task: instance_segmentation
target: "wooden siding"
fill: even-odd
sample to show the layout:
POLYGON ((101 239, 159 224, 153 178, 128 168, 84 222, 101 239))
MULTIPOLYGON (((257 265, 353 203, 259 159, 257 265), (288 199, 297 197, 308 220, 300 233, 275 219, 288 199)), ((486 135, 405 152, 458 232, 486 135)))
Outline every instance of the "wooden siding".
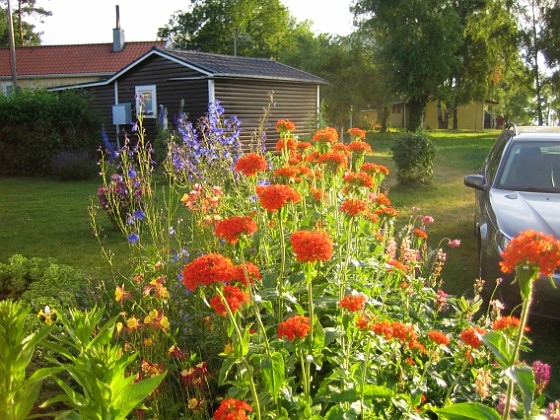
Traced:
MULTIPOLYGON (((18 76, 17 82, 19 87, 25 89, 35 89, 39 88, 46 89, 53 87, 72 85, 94 82, 103 78, 100 76, 71 76, 49 77, 32 77, 18 76)), ((2 78, 2 82, 12 83, 12 79, 2 78)))
MULTIPOLYGON (((479 130, 483 129, 484 114, 483 103, 479 101, 474 101, 467 104, 459 105, 457 111, 457 119, 458 129, 475 130, 479 130)), ((437 110, 437 101, 430 101, 426 107, 424 122, 424 128, 429 129, 438 129, 437 110)), ((448 128, 452 129, 452 117, 450 117, 448 128)))
POLYGON ((241 140, 247 144, 251 141, 253 133, 258 127, 259 121, 269 103, 269 92, 273 92, 274 104, 269 118, 265 127, 267 135, 267 147, 274 147, 278 138, 275 128, 278 119, 289 119, 297 126, 296 135, 303 136, 310 134, 314 130, 314 126, 317 116, 317 85, 274 81, 265 81, 246 79, 215 79, 215 98, 220 101, 225 110, 226 115, 236 115, 242 124, 241 140))

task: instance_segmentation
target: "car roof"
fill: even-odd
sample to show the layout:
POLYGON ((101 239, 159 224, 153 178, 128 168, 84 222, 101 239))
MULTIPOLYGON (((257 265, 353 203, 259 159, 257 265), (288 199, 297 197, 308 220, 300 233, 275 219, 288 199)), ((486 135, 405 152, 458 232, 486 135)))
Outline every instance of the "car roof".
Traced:
POLYGON ((518 142, 519 141, 529 141, 533 140, 544 141, 560 141, 560 126, 515 126, 515 125, 509 128, 509 135, 512 141, 518 142))

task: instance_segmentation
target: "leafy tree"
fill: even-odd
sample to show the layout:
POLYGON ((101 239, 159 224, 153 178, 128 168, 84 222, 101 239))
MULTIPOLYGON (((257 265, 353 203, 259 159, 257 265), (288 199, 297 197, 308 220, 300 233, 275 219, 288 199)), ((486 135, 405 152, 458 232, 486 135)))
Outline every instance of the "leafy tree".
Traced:
POLYGON ((281 50, 290 42, 291 32, 295 25, 295 21, 286 7, 281 4, 279 0, 192 0, 188 11, 178 11, 172 16, 168 24, 158 30, 158 36, 170 40, 174 48, 195 50, 236 55, 248 55, 260 57, 276 58, 281 50))
MULTIPOLYGON (((17 7, 12 0, 12 10, 14 26, 14 39, 16 46, 28 46, 40 44, 40 34, 35 31, 35 26, 25 20, 33 16, 41 18, 51 16, 51 12, 36 6, 36 0, 17 0, 17 7)), ((7 12, 7 0, 0 0, 0 47, 9 47, 9 38, 7 12)))
POLYGON ((426 104, 431 95, 437 92, 445 82, 449 80, 458 63, 457 52, 463 41, 459 16, 452 1, 447 0, 356 0, 352 8, 361 28, 370 29, 375 35, 375 53, 380 65, 385 67, 384 73, 389 77, 393 92, 407 100, 410 111, 407 127, 411 132, 420 128, 426 104))

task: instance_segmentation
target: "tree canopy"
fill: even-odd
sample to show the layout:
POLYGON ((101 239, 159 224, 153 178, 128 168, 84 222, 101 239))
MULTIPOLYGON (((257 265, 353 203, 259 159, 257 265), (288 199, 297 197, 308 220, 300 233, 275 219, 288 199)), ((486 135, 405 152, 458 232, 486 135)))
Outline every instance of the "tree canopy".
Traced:
MULTIPOLYGON (((36 6, 36 0, 11 0, 14 29, 14 41, 16 46, 40 45, 40 33, 35 32, 35 26, 27 20, 31 17, 41 18, 51 16, 51 12, 36 6)), ((0 47, 9 47, 9 42, 7 4, 7 0, 0 0, 0 47)))

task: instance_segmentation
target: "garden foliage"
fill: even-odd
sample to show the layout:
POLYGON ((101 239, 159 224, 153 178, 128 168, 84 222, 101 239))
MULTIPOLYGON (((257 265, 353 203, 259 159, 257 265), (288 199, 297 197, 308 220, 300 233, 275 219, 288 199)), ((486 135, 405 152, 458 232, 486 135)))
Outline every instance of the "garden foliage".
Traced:
POLYGON ((58 154, 65 151, 80 152, 93 152, 98 146, 99 119, 91 109, 89 101, 84 95, 70 91, 56 93, 39 90, 20 90, 8 96, 0 96, 0 175, 19 175, 28 176, 52 174, 52 160, 58 154))
POLYGON ((296 127, 288 120, 278 121, 276 150, 267 153, 254 149, 242 154, 223 132, 223 110, 211 106, 209 114, 197 127, 208 127, 206 121, 216 121, 205 135, 194 140, 187 129, 171 144, 162 174, 156 174, 140 118, 136 141, 126 143, 113 160, 102 160, 103 188, 107 188, 116 174, 122 178, 124 197, 132 203, 135 185, 143 185, 141 197, 131 205, 121 205, 116 223, 131 253, 117 256, 105 248, 99 212, 108 209, 93 200, 90 209, 92 227, 110 264, 117 258, 126 258, 131 271, 118 273, 100 285, 99 292, 110 320, 98 328, 86 327, 100 324, 99 313, 58 312, 65 335, 54 334, 48 347, 63 357, 53 361, 52 373, 58 375, 64 367, 77 382, 73 385, 56 376, 66 396, 56 400, 67 404, 73 413, 89 414, 83 407, 93 407, 98 394, 84 392, 91 379, 82 378, 89 362, 97 370, 101 353, 91 351, 90 341, 102 344, 103 356, 111 361, 95 380, 107 390, 134 378, 160 384, 136 407, 139 418, 243 419, 286 418, 329 419, 529 418, 558 410, 558 404, 546 400, 547 364, 529 366, 519 360, 520 350, 527 346, 523 328, 525 321, 501 313, 499 303, 492 301, 488 311, 475 317, 481 306, 479 281, 473 297, 447 295, 441 273, 447 255, 460 241, 444 240, 432 248, 429 243, 429 228, 434 219, 418 210, 401 230, 394 229, 398 215, 382 187, 388 168, 366 161, 371 149, 362 130, 352 128, 350 144, 339 143, 337 131, 329 127, 317 131, 310 139, 295 140, 296 127), (198 162, 193 167, 177 164, 176 157, 182 162, 198 162))

